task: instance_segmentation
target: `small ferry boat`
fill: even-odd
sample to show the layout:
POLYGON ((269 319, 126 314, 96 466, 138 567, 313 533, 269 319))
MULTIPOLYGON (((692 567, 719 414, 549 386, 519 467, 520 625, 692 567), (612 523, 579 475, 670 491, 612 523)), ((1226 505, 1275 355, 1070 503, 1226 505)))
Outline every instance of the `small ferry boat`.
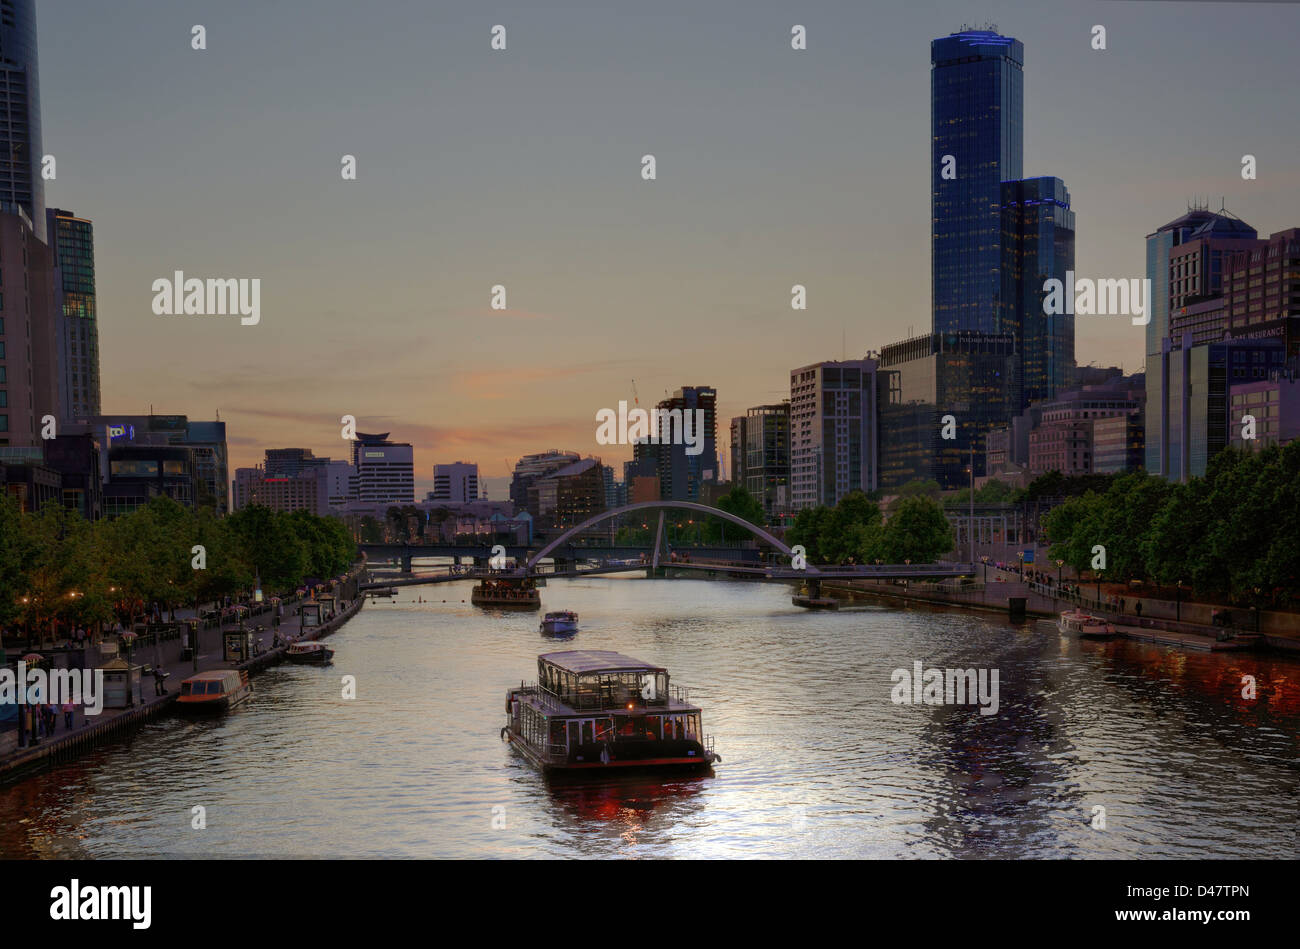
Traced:
POLYGON ((471 603, 475 605, 503 609, 537 610, 541 607, 540 594, 530 578, 520 579, 485 579, 474 586, 471 592, 471 603))
POLYGON ((177 708, 182 711, 198 713, 227 711, 251 697, 252 689, 247 672, 242 670, 215 670, 196 674, 182 681, 177 699, 177 708))
POLYGON ((540 626, 541 632, 554 635, 570 634, 578 632, 578 617, 575 611, 553 611, 545 614, 540 626))
POLYGON ((702 733, 700 707, 688 703, 689 696, 679 688, 670 694, 667 670, 616 652, 604 650, 575 650, 543 654, 538 657, 538 682, 509 690, 506 699, 507 724, 500 730, 502 738, 511 742, 529 761, 547 773, 604 771, 610 772, 634 769, 669 770, 706 770, 722 758, 713 751, 713 738, 702 733))
POLYGON ((1084 638, 1105 639, 1115 637, 1117 633, 1113 625, 1104 619, 1093 615, 1081 610, 1068 610, 1061 613, 1057 629, 1064 634, 1074 634, 1084 638))
POLYGON ((317 664, 324 665, 330 663, 335 652, 323 643, 318 641, 293 642, 286 651, 285 656, 288 661, 301 664, 317 664))

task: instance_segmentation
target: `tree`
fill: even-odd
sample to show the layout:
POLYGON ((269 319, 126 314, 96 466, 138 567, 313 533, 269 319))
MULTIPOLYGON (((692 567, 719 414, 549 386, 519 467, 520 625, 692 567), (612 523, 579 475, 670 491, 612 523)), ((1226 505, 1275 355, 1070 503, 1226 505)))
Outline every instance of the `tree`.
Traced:
POLYGON ((915 563, 931 563, 952 550, 954 545, 954 534, 940 504, 927 496, 915 495, 900 498, 896 501, 884 526, 878 545, 878 557, 890 563, 902 563, 909 560, 915 563))

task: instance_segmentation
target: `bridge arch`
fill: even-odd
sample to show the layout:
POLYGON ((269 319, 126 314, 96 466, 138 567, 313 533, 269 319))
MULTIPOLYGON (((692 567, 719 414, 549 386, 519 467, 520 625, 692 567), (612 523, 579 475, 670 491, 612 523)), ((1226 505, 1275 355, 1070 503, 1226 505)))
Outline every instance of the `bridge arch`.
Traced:
POLYGON ((786 544, 764 529, 728 512, 699 503, 686 501, 668 501, 661 500, 639 502, 603 512, 569 529, 551 541, 528 560, 527 570, 531 571, 538 563, 571 538, 606 519, 641 510, 666 510, 673 509, 693 511, 719 518, 739 526, 767 542, 787 556, 793 556, 793 552, 786 544))

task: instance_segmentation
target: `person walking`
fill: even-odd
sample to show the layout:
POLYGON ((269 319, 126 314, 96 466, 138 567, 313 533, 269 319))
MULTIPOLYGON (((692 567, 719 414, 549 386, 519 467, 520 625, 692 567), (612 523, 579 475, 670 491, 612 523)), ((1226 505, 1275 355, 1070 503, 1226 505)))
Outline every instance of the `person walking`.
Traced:
POLYGON ((1137 617, 1140 623, 1142 615, 1142 603, 1139 599, 1135 604, 1135 612, 1137 617))
POLYGON ((75 706, 70 700, 64 702, 62 706, 62 710, 64 714, 65 722, 65 728, 69 731, 73 729, 75 710, 75 706))

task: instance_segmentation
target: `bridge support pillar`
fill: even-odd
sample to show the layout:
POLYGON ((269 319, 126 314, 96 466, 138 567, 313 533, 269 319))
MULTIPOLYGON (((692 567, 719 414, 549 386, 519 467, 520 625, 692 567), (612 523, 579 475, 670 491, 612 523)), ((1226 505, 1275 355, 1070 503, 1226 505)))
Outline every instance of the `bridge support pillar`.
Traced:
POLYGON ((819 579, 810 578, 805 581, 807 586, 808 594, 811 598, 817 598, 821 597, 821 583, 819 579))
POLYGON ((412 555, 409 553, 403 553, 401 557, 401 571, 404 573, 412 573, 412 555))
POLYGON ((572 567, 572 563, 568 558, 557 556, 553 556, 555 573, 566 573, 570 571, 572 567))

